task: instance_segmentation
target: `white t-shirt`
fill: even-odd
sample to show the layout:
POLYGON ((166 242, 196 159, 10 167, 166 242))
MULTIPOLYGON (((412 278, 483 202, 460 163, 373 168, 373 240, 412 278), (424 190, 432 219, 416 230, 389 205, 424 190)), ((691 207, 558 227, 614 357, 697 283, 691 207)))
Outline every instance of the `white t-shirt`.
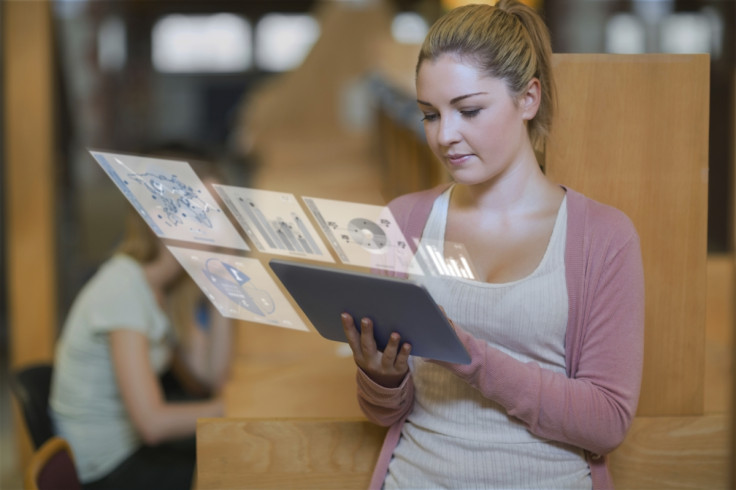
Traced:
POLYGON ((157 374, 162 374, 170 363, 175 335, 167 316, 160 308, 138 262, 124 255, 117 255, 106 262, 80 292, 69 313, 56 349, 55 366, 50 399, 50 411, 57 433, 69 442, 74 452, 78 471, 83 482, 93 481, 104 476, 141 446, 141 441, 124 406, 115 377, 109 347, 108 332, 121 329, 142 332, 148 339, 150 361, 157 374))

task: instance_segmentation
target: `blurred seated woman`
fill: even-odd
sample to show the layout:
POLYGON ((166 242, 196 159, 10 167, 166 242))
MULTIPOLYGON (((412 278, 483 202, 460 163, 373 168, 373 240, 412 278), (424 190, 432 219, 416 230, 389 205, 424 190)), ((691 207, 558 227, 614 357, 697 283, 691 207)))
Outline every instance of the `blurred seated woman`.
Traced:
POLYGON ((195 462, 194 436, 197 418, 222 416, 223 403, 219 394, 228 370, 231 340, 231 323, 214 310, 175 258, 131 207, 123 241, 112 257, 105 262, 77 296, 67 318, 57 346, 50 404, 51 415, 57 432, 71 443, 84 488, 126 488, 191 489, 195 462))

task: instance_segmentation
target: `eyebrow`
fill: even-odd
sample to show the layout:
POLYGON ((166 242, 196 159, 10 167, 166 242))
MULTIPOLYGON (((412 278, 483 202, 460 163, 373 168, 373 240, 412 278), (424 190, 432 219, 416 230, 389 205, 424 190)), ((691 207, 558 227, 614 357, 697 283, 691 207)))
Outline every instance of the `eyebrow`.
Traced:
MULTIPOLYGON (((476 92, 478 93, 474 93, 462 95, 454 98, 450 100, 450 104, 453 105, 462 100, 471 97, 478 95, 483 95, 488 93, 486 92, 476 92)), ((432 104, 428 102, 427 102, 417 99, 417 103, 421 105, 430 106, 432 106, 432 104)))

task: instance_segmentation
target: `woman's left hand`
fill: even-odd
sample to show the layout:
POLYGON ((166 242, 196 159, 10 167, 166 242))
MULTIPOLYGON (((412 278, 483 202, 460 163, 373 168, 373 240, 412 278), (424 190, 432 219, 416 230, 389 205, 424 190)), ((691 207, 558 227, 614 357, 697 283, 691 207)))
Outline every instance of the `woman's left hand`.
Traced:
POLYGON ((355 362, 373 381, 385 387, 394 388, 399 386, 409 371, 408 362, 411 347, 407 342, 400 346, 400 335, 393 331, 383 353, 378 350, 373 333, 373 324, 369 318, 362 318, 360 333, 355 326, 353 316, 344 312, 341 316, 345 335, 352 350, 355 362))

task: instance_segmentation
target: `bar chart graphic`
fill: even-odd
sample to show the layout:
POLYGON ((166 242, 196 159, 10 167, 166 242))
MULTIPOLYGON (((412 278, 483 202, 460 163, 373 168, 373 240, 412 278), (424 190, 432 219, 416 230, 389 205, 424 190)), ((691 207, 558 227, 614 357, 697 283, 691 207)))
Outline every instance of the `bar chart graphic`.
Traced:
POLYGON ((295 196, 288 193, 222 185, 214 185, 215 189, 254 245, 259 251, 274 254, 307 258, 327 262, 334 262, 333 258, 299 204, 295 196))
POLYGON ((245 250, 249 250, 248 246, 199 178, 187 162, 129 155, 90 151, 94 158, 155 233, 161 238, 173 239, 245 250))
POLYGON ((305 331, 309 329, 293 308, 279 287, 258 259, 171 246, 167 247, 221 314, 226 317, 275 326, 305 331))
POLYGON ((472 280, 477 280, 477 275, 464 245, 459 243, 451 242, 442 242, 438 240, 431 240, 424 238, 418 243, 416 256, 415 258, 424 273, 429 276, 441 276, 472 280))
POLYGON ((389 209, 383 206, 309 197, 302 197, 304 203, 339 258, 343 263, 372 268, 401 272, 408 272, 412 264, 413 253, 389 209))

